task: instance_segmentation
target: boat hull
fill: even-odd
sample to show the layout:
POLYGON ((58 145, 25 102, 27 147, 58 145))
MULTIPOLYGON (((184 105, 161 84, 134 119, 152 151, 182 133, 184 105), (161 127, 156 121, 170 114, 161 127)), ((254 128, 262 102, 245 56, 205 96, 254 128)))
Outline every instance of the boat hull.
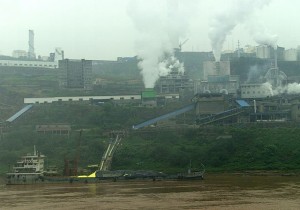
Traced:
POLYGON ((6 182, 7 185, 26 185, 45 184, 51 184, 68 183, 72 184, 73 183, 95 183, 100 182, 100 179, 92 177, 79 178, 77 177, 62 177, 56 176, 52 177, 42 176, 34 176, 28 175, 24 177, 20 175, 19 177, 7 177, 6 182))

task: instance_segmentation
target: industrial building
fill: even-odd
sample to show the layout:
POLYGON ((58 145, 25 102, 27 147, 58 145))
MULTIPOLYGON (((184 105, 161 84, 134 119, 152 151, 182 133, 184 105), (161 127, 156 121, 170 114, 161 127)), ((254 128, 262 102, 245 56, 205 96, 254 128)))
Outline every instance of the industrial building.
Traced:
POLYGON ((195 80, 194 83, 194 94, 203 93, 217 93, 232 94, 236 95, 239 88, 240 83, 238 75, 230 75, 230 62, 228 61, 223 61, 217 62, 211 61, 207 61, 203 63, 203 76, 201 80, 195 80))
POLYGON ((277 46, 276 50, 274 50, 274 48, 269 45, 260 45, 256 47, 256 57, 262 59, 274 59, 275 51, 276 51, 277 60, 283 61, 284 59, 285 61, 285 55, 286 51, 285 48, 277 46))
POLYGON ((256 56, 257 58, 266 59, 270 59, 271 57, 271 55, 272 51, 271 53, 272 48, 268 45, 259 45, 258 47, 257 45, 256 52, 256 56))
POLYGON ((217 62, 211 61, 207 61, 203 63, 203 75, 202 79, 205 80, 207 80, 209 75, 220 75, 218 76, 230 75, 230 62, 228 61, 223 61, 217 62))
POLYGON ((22 58, 26 58, 28 54, 25 50, 14 50, 12 54, 12 57, 19 59, 22 58))
POLYGON ((24 50, 14 50, 12 54, 12 58, 11 56, 0 56, 0 67, 4 67, 5 70, 11 70, 24 68, 31 69, 39 69, 43 68, 50 69, 54 69, 58 68, 58 60, 62 60, 64 57, 64 52, 60 48, 56 48, 54 53, 50 53, 50 56, 38 56, 38 59, 35 53, 34 38, 34 32, 33 30, 29 30, 28 43, 28 53, 24 50), (15 68, 10 68, 13 67, 15 68))
POLYGON ((208 77, 207 75, 207 80, 198 80, 194 82, 194 93, 217 93, 232 94, 237 95, 240 86, 239 77, 238 75, 220 75, 222 76, 216 75, 209 75, 208 77))
POLYGON ((161 76, 156 83, 155 88, 156 92, 161 94, 168 93, 179 93, 185 90, 188 91, 193 91, 193 83, 191 79, 187 79, 189 78, 185 75, 175 74, 170 74, 166 76, 161 76))
POLYGON ((262 84, 244 84, 240 86, 241 91, 241 98, 253 98, 251 99, 262 98, 271 97, 273 94, 272 89, 269 84, 264 83, 262 84))
POLYGON ((28 68, 47 68, 54 69, 58 67, 58 66, 57 62, 46 61, 34 60, 27 60, 5 59, 0 59, 0 68, 1 66, 6 67, 11 67, 28 68))
POLYGON ((71 88, 88 90, 92 90, 92 61, 90 60, 77 60, 65 59, 59 61, 60 81, 59 80, 60 87, 65 88, 71 88))
POLYGON ((198 94, 192 99, 195 104, 195 111, 196 121, 198 125, 202 125, 214 123, 226 124, 245 123, 291 123, 300 122, 300 99, 297 95, 283 96, 269 97, 261 99, 249 99, 243 100, 231 97, 231 96, 219 94, 198 94))

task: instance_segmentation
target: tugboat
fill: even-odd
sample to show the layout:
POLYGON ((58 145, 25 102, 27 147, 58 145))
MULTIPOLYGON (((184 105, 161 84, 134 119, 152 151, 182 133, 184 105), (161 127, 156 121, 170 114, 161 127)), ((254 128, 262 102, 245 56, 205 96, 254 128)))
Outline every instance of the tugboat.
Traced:
POLYGON ((24 156, 22 156, 20 160, 14 165, 11 171, 6 174, 7 176, 7 184, 12 184, 10 185, 19 184, 32 184, 40 182, 43 180, 44 172, 44 161, 45 155, 40 154, 42 153, 37 152, 35 147, 34 145, 34 149, 33 154, 28 154, 24 156))
POLYGON ((203 169, 197 169, 199 170, 192 169, 191 164, 191 160, 190 162, 190 166, 187 172, 188 173, 180 173, 177 175, 177 179, 180 180, 203 180, 204 178, 205 168, 203 164, 201 164, 202 168, 203 169))

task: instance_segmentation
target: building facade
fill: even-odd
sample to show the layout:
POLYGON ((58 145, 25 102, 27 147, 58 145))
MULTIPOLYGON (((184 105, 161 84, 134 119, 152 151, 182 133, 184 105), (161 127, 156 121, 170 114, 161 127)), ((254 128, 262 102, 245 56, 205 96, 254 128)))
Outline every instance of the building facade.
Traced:
POLYGON ((227 75, 221 76, 215 75, 211 75, 210 77, 209 75, 207 80, 199 80, 194 82, 194 94, 203 93, 214 93, 233 94, 237 94, 237 90, 241 87, 240 86, 239 76, 235 75, 227 75))
POLYGON ((205 80, 209 79, 208 78, 208 76, 215 75, 222 76, 226 75, 230 75, 230 62, 228 61, 222 61, 218 62, 210 61, 206 61, 204 62, 203 63, 203 75, 202 79, 205 80))
POLYGON ((8 67, 15 67, 32 68, 47 68, 54 69, 58 67, 58 66, 57 62, 46 61, 34 60, 11 60, 5 59, 7 60, 0 60, 0 68, 1 66, 8 67))
POLYGON ((60 87, 65 88, 76 88, 80 89, 91 90, 92 88, 92 61, 90 60, 77 60, 65 59, 59 61, 59 67, 61 74, 59 84, 60 82, 60 87))
POLYGON ((245 84, 241 85, 241 98, 245 99, 246 98, 254 99, 257 98, 262 98, 271 97, 273 94, 272 88, 270 85, 270 84, 265 83, 263 84, 245 84))
POLYGON ((259 45, 261 46, 257 46, 256 51, 256 56, 257 58, 266 59, 270 59, 271 57, 272 52, 271 51, 271 47, 267 45, 259 45))

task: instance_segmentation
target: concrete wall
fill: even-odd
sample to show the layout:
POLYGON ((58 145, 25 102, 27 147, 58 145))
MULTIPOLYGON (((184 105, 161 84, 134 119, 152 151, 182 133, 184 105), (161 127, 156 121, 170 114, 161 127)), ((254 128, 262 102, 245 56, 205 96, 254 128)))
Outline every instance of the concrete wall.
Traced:
POLYGON ((230 62, 228 61, 222 61, 218 62, 210 61, 205 61, 203 64, 203 80, 207 80, 209 75, 220 75, 218 76, 225 75, 230 75, 230 62))

